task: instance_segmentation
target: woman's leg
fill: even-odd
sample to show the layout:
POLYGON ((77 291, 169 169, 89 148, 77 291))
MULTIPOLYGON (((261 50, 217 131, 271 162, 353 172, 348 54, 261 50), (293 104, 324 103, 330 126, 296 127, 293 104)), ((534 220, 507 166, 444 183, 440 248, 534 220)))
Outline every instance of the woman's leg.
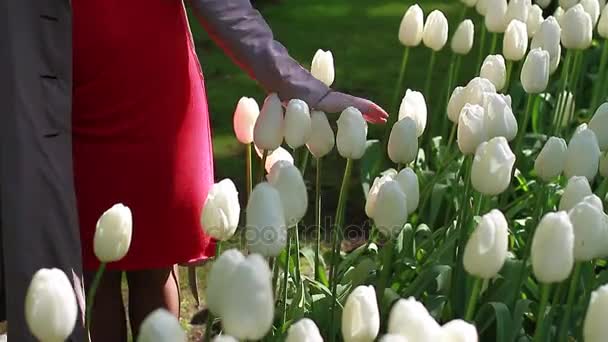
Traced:
MULTIPOLYGON (((107 271, 106 269, 102 277, 95 295, 94 305, 92 311, 91 331, 90 333, 92 342, 103 342, 108 341, 127 342, 127 330, 125 309, 122 297, 121 285, 122 271, 107 271)), ((87 294, 95 274, 95 272, 85 272, 85 283, 87 287, 87 294)))
POLYGON ((129 316, 134 338, 138 335, 140 325, 149 313, 159 308, 164 308, 179 318, 180 299, 177 270, 177 265, 173 268, 148 270, 128 271, 127 276, 129 287, 129 316))

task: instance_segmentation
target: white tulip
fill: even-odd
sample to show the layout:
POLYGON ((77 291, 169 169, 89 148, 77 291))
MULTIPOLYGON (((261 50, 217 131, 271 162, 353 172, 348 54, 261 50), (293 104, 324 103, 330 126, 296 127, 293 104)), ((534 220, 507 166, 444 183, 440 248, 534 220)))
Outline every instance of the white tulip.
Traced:
MULTIPOLYGON (((268 152, 265 164, 265 170, 268 174, 272 168, 276 163, 281 162, 286 162, 292 164, 294 163, 294 159, 290 152, 280 146, 276 149, 268 152)), ((258 151, 261 159, 262 156, 261 151, 258 151)))
POLYGON ((311 72, 312 76, 319 80, 329 87, 334 81, 335 77, 334 62, 333 55, 331 51, 325 51, 318 49, 313 57, 311 65, 311 72))
POLYGON ((517 121, 509 104, 502 95, 489 93, 485 97, 485 102, 484 106, 485 114, 485 126, 487 138, 489 139, 500 136, 504 137, 509 141, 513 140, 516 137, 518 129, 517 121))
POLYGON ((320 111, 313 111, 311 114, 311 134, 307 146, 312 155, 317 158, 321 158, 329 153, 333 148, 335 144, 335 140, 334 133, 324 112, 320 111))
POLYGON ((388 169, 381 174, 381 176, 375 178, 369 191, 367 195, 367 198, 365 206, 365 210, 366 214, 369 218, 373 218, 375 216, 375 212, 377 197, 381 187, 387 182, 393 180, 397 176, 397 171, 393 169, 388 169))
POLYGON ((599 172, 602 177, 607 178, 608 176, 608 152, 604 152, 606 153, 602 153, 602 155, 600 159, 599 168, 599 172))
POLYGON ((459 118, 459 123, 457 129, 457 141, 460 151, 464 154, 473 154, 481 143, 487 140, 485 124, 485 114, 482 106, 466 104, 463 108, 459 118))
POLYGON ((551 4, 552 0, 536 0, 535 2, 543 9, 547 7, 551 4))
POLYGON ((573 176, 585 176, 591 183, 598 172, 599 162, 601 154, 595 133, 590 129, 584 129, 574 134, 568 145, 566 160, 564 168, 564 173, 567 178, 571 178, 573 176))
POLYGON ((288 227, 293 227, 303 218, 307 211, 308 201, 307 190, 301 173, 297 167, 290 163, 281 161, 274 164, 274 165, 267 176, 268 182, 278 190, 280 195, 285 219, 288 227))
POLYGON ((508 5, 507 14, 507 22, 511 22, 513 20, 518 20, 524 23, 526 23, 528 19, 529 15, 530 8, 532 7, 531 0, 510 0, 508 5))
POLYGON ((249 250, 254 253, 258 253, 267 256, 276 256, 283 250, 286 245, 286 221, 280 194, 272 185, 262 182, 255 186, 251 194, 246 210, 246 222, 247 230, 246 235, 249 250))
POLYGON ((405 194, 407 199, 407 205, 408 215, 412 213, 417 209, 419 202, 419 186, 418 179, 416 174, 410 167, 402 169, 395 177, 395 179, 400 185, 402 190, 405 194))
POLYGON ((178 319, 172 314, 165 309, 159 308, 147 315, 141 324, 139 334, 137 338, 137 342, 154 342, 173 341, 177 342, 181 341, 185 342, 187 340, 185 331, 182 329, 178 319))
POLYGON ((396 180, 387 180, 380 188, 376 197, 376 200, 373 217, 376 228, 385 236, 391 238, 397 236, 407 221, 408 212, 407 207, 407 198, 400 185, 396 180))
POLYGON ((417 128, 417 137, 420 137, 423 133, 426 127, 427 121, 427 107, 425 99, 423 94, 419 92, 407 89, 405 94, 401 102, 399 110, 399 120, 408 117, 412 118, 416 122, 417 128))
POLYGON ((567 10, 572 7, 579 3, 580 0, 559 0, 559 6, 565 10, 567 10))
POLYGON ((488 7, 485 16, 485 25, 488 31, 494 33, 504 33, 508 23, 507 18, 507 0, 486 0, 488 3, 488 7))
POLYGON ((475 6, 475 8, 478 14, 482 15, 480 16, 485 16, 487 12, 487 10, 491 1, 492 0, 478 0, 475 6))
POLYGON ((308 105, 304 101, 297 99, 293 99, 288 102, 285 114, 285 142, 292 148, 297 148, 305 144, 309 140, 311 133, 311 119, 308 105))
POLYGON ((236 249, 230 249, 221 253, 212 264, 207 278, 206 299, 208 309, 214 314, 219 316, 223 307, 225 289, 231 285, 233 274, 237 268, 238 265, 246 259, 241 252, 236 249))
POLYGON ((474 325, 467 322, 459 319, 455 319, 447 323, 440 328, 442 332, 440 342, 478 342, 478 335, 476 327, 474 325))
POLYGON ((473 105, 478 105, 483 106, 486 93, 496 93, 496 88, 493 83, 489 80, 482 77, 475 77, 467 84, 464 90, 464 102, 473 105))
POLYGON ((454 53, 461 55, 465 55, 469 53, 473 45, 474 41, 474 24, 470 19, 466 19, 460 23, 455 32, 452 38, 451 43, 451 48, 454 53))
POLYGON ((123 258, 127 253, 131 243, 133 222, 131 210, 126 206, 120 203, 113 206, 102 214, 98 220, 96 226, 96 230, 94 236, 94 252, 96 256, 101 262, 106 263, 117 261, 123 258))
POLYGON ((561 58, 561 29, 558 22, 555 17, 550 16, 542 22, 535 35, 533 36, 530 47, 532 49, 540 48, 548 52, 550 56, 550 73, 552 74, 558 68, 561 58))
POLYGON ((586 177, 580 176, 574 176, 569 179, 567 184, 563 192, 559 205, 559 211, 568 211, 572 209, 572 208, 586 197, 592 194, 591 188, 589 182, 586 177))
POLYGON ((598 1, 599 0, 581 0, 580 3, 583 7, 585 11, 590 17, 592 21, 592 27, 595 27, 598 22, 600 14, 600 5, 598 1))
POLYGON ((539 6, 535 4, 530 7, 528 18, 526 22, 527 30, 527 35, 531 38, 535 36, 540 27, 544 20, 542 10, 539 6))
POLYGON ((294 324, 290 326, 287 335, 286 342, 323 342, 323 338, 321 336, 318 328, 312 319, 304 318, 294 324))
POLYGON ((562 28, 561 35, 561 41, 563 46, 568 49, 573 49, 584 50, 590 47, 592 41, 593 25, 591 16, 586 12, 581 4, 577 4, 566 11, 561 19, 560 24, 562 28))
POLYGON ((240 206, 237 189, 231 179, 224 179, 219 182, 214 184, 209 191, 203 207, 200 221, 203 229, 209 236, 221 241, 225 241, 232 237, 239 223, 240 211, 240 206))
POLYGON ((466 245, 464 252, 463 261, 465 270, 470 274, 483 279, 489 279, 495 277, 502 267, 506 259, 508 250, 508 225, 503 213, 495 209, 482 216, 477 226, 471 235, 466 245))
POLYGON ((255 124, 253 134, 253 139, 256 146, 263 150, 274 150, 281 145, 284 135, 284 121, 282 104, 276 93, 272 93, 266 97, 259 116, 258 117, 255 124))
POLYGON ((566 280, 570 274, 574 263, 573 253, 574 243, 574 238, 573 227, 566 212, 561 211, 556 213, 549 213, 544 216, 539 223, 533 237, 531 248, 531 259, 533 272, 539 282, 546 283, 560 282, 566 280))
POLYGON ((422 303, 418 302, 413 296, 406 299, 400 299, 392 306, 389 317, 388 328, 388 333, 400 335, 404 337, 409 341, 437 341, 441 335, 441 327, 429 313, 422 303))
POLYGON ((606 318, 608 315, 608 284, 599 287, 599 288, 591 293, 590 301, 587 309, 583 326, 583 337, 585 342, 604 342, 608 333, 608 326, 606 323, 606 318))
POLYGON ((422 40, 423 35, 424 21, 424 17, 423 12, 419 5, 416 4, 409 7, 402 19, 399 30, 398 37, 399 41, 404 45, 408 47, 414 47, 419 45, 422 40))
POLYGON ((606 248, 604 247, 605 241, 604 237, 607 235, 608 227, 606 223, 606 216, 601 208, 597 208, 598 202, 601 206, 601 201, 597 196, 593 195, 587 197, 572 208, 569 213, 569 217, 574 229, 574 249, 573 251, 575 260, 580 261, 588 261, 602 256, 606 248))
POLYGON ((261 255, 251 254, 236 266, 228 286, 224 289, 220 316, 225 333, 241 340, 258 340, 265 336, 271 328, 274 317, 274 303, 271 271, 265 259, 261 255))
POLYGON ((470 7, 474 7, 477 3, 479 1, 475 0, 461 0, 461 1, 465 6, 470 7))
POLYGON ((485 59, 482 65, 480 73, 480 77, 487 79, 493 83, 497 90, 500 90, 504 88, 506 80, 506 70, 505 61, 502 55, 488 55, 485 59))
POLYGON ((218 335, 212 339, 212 342, 239 342, 237 339, 231 336, 222 334, 220 335, 218 335))
POLYGON ((410 117, 405 117, 394 124, 389 137, 388 148, 388 157, 395 163, 401 163, 407 165, 415 159, 418 151, 417 126, 416 122, 410 117))
POLYGON ((524 89, 528 94, 537 94, 542 92, 547 88, 550 72, 550 56, 548 52, 539 48, 537 48, 530 51, 524 62, 521 73, 521 82, 524 89))
POLYGON ((74 289, 69 279, 63 271, 55 268, 51 269, 43 269, 37 271, 33 276, 26 293, 25 302, 25 318, 30 331, 37 339, 44 342, 65 341, 71 334, 73 330, 77 319, 78 309, 74 289))
POLYGON ((448 35, 448 23, 447 19, 443 13, 438 10, 433 10, 428 16, 424 25, 422 40, 425 46, 429 47, 435 51, 439 51, 443 48, 447 41, 448 35))
POLYGON ((515 156, 511 150, 505 137, 495 137, 488 141, 481 144, 477 148, 471 171, 471 180, 473 188, 484 195, 498 195, 507 189, 511 181, 512 170, 515 162, 515 156))
POLYGON ((525 23, 518 20, 513 20, 508 24, 503 41, 503 52, 505 59, 513 61, 520 61, 525 55, 527 51, 528 45, 527 27, 525 23))
POLYGON ((606 6, 607 2, 607 0, 598 0, 600 8, 600 12, 604 10, 606 6))
POLYGON ((550 137, 542 148, 535 161, 534 169, 537 174, 543 181, 548 182, 559 175, 563 170, 565 163, 567 146, 564 139, 557 137, 550 137))
POLYGON ((562 19, 565 13, 565 10, 561 7, 559 7, 554 11, 553 16, 557 21, 560 25, 561 28, 562 23, 562 19))
POLYGON ((600 36, 605 39, 608 39, 608 6, 606 6, 602 11, 601 16, 599 20, 597 29, 600 36))
POLYGON ((462 109, 466 103, 465 91, 465 87, 457 86, 453 91, 449 100, 447 108, 448 119, 454 123, 454 124, 458 124, 459 120, 460 112, 461 114, 462 109))
POLYGON ((254 98, 243 97, 238 101, 233 118, 233 123, 234 131, 238 141, 244 144, 249 144, 253 142, 253 132, 255 123, 260 113, 260 109, 254 98))
POLYGON ((386 334, 379 339, 379 342, 408 342, 408 340, 404 337, 400 335, 392 334, 386 334))
POLYGON ((589 123, 589 127, 595 134, 598 140, 599 145, 601 150, 608 150, 608 101, 599 107, 596 111, 589 123))
POLYGON ((377 337, 380 326, 380 317, 374 288, 371 286, 358 286, 348 297, 344 306, 342 317, 342 334, 345 342, 359 342, 372 341, 377 337))
POLYGON ((585 197, 580 203, 584 202, 589 204, 595 208, 602 212, 604 211, 603 202, 597 195, 593 194, 585 197))
POLYGON ((337 122, 338 129, 336 137, 336 141, 338 152, 343 158, 360 159, 364 154, 366 145, 367 125, 360 111, 353 107, 347 107, 341 114, 337 122))

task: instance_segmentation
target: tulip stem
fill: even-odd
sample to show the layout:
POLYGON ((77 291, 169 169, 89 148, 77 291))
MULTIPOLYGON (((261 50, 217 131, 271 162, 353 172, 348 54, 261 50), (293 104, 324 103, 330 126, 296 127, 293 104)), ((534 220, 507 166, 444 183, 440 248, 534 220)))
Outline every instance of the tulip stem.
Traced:
POLYGON ((316 158, 316 173, 315 196, 315 214, 316 236, 315 261, 315 280, 320 281, 320 273, 321 269, 320 258, 321 232, 321 167, 322 165, 321 158, 316 158))
POLYGON ((287 319, 287 308, 288 292, 289 270, 290 266, 291 246, 291 229, 288 229, 287 231, 286 244, 287 242, 286 249, 286 256, 284 268, 282 291, 283 299, 282 306, 283 304, 283 308, 282 315, 283 313, 282 321, 282 325, 285 326, 287 319))
POLYGON ((571 278, 567 298, 564 315, 562 317, 562 322, 561 322, 557 341, 567 341, 568 335, 568 329, 570 321, 570 317, 578 283, 580 277, 582 265, 581 262, 576 262, 574 268, 571 278))
POLYGON ((299 225, 297 222, 295 226, 293 229, 293 236, 295 244, 294 248, 295 248, 295 271, 296 282, 299 283, 301 282, 301 272, 300 257, 299 250, 300 252, 299 231, 299 225))
POLYGON ((556 119, 554 123, 554 135, 558 135, 560 131, 562 123, 563 118, 563 113, 567 102, 567 98, 564 98, 564 93, 568 84, 568 80, 570 76, 570 72, 573 56, 573 51, 569 48, 566 53, 566 57, 562 67, 561 76, 559 83, 559 88, 557 96, 557 102, 554 115, 556 119))
POLYGON ((429 93, 430 91, 430 87, 432 79, 433 72, 435 65, 437 52, 433 50, 431 50, 431 55, 425 82, 424 91, 424 96, 428 99, 432 98, 431 97, 429 93))
MULTIPOLYGON (((457 72, 457 67, 459 67, 461 56, 458 54, 453 54, 453 56, 450 63, 448 75, 448 79, 446 93, 445 102, 445 106, 439 106, 437 107, 445 108, 449 102, 451 95, 457 72)), ((448 120, 442 120, 441 135, 443 136, 447 128, 447 126, 450 121, 448 120)), ((442 113, 438 116, 440 117, 446 113, 442 113)))
POLYGON ((485 41, 486 33, 487 30, 484 24, 481 25, 480 42, 478 55, 478 59, 476 69, 477 74, 479 74, 484 56, 485 41))
POLYGON ((106 263, 102 262, 99 267, 95 275, 87 296, 86 315, 85 324, 87 332, 91 333, 90 332, 91 325, 92 319, 92 310, 94 306, 95 295, 106 267, 106 263))
POLYGON ((481 289, 483 280, 478 277, 474 277, 473 287, 467 305, 465 316, 465 320, 469 322, 473 322, 474 315, 475 309, 481 289))
MULTIPOLYGON (((391 104, 391 109, 398 110, 397 105, 398 107, 399 96, 403 93, 402 91, 403 81, 405 74, 409 57, 410 48, 406 46, 403 54, 402 61, 394 93, 391 104)), ((397 115, 392 115, 392 120, 389 120, 387 127, 387 131, 390 132, 390 127, 392 123, 396 122, 397 115)))
POLYGON ((545 312, 549 301, 550 290, 552 285, 543 283, 541 286, 541 295, 535 330, 533 341, 535 342, 539 342, 543 340, 543 333, 542 333, 545 316, 545 312))
POLYGON ((606 81, 606 70, 608 63, 608 40, 604 40, 602 52, 600 60, 600 65, 598 71, 598 77, 594 85, 594 88, 590 111, 592 115, 598 107, 600 102, 606 99, 602 98, 600 99, 604 92, 604 84, 606 81))
POLYGON ((259 176, 258 178, 260 182, 262 182, 264 181, 265 171, 265 166, 268 155, 268 150, 263 150, 261 163, 260 165, 259 172, 259 176))
POLYGON ((537 95, 535 94, 527 94, 527 101, 525 109, 523 124, 518 128, 518 132, 514 148, 516 155, 518 161, 522 155, 521 149, 523 149, 522 142, 528 125, 535 100, 537 95))
POLYGON ((490 49, 489 53, 492 54, 494 54, 495 53, 498 41, 498 33, 494 32, 493 34, 492 32, 492 37, 490 49))
MULTIPOLYGON (((203 341, 210 341, 213 322, 215 318, 213 314, 209 310, 206 324, 205 333, 203 341)), ((216 261, 219 256, 220 256, 221 252, 221 246, 222 244, 220 240, 216 241, 215 255, 214 257, 216 261)), ((251 143, 247 146, 251 147, 251 143)), ((273 287, 274 285, 274 280, 273 282, 273 287)))
POLYGON ((506 93, 508 93, 510 86, 511 77, 513 69, 514 63, 513 61, 509 60, 507 60, 506 65, 506 79, 504 87, 503 86, 503 91, 506 93))
POLYGON ((376 288, 378 304, 379 309, 383 307, 382 303, 383 303, 385 289, 387 288, 388 282, 391 277, 392 273, 392 269, 394 250, 394 238, 390 237, 387 243, 383 247, 384 252, 385 252, 382 264, 383 265, 379 280, 376 288))
POLYGON ((253 179, 252 176, 252 144, 250 143, 246 145, 246 185, 247 195, 245 203, 247 203, 250 197, 252 190, 253 179))

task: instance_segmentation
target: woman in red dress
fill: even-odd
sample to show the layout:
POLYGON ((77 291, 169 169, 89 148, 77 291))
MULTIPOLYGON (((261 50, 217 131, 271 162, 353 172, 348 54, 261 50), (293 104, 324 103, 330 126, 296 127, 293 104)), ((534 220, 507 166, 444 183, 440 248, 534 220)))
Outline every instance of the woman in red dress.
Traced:
MULTIPOLYGON (((99 264, 93 252, 93 238, 97 219, 106 209, 119 202, 131 207, 134 223, 131 247, 125 258, 108 266, 100 285, 93 310, 92 341, 127 341, 126 315, 121 293, 121 279, 124 271, 129 287, 129 320, 135 336, 143 319, 153 310, 163 307, 178 315, 179 305, 177 277, 173 270, 176 264, 193 263, 214 255, 213 241, 203 233, 199 224, 199 215, 208 190, 214 180, 211 136, 203 76, 195 51, 182 0, 111 0, 95 1, 73 0, 73 56, 74 60, 73 143, 75 178, 80 220, 85 280, 88 285, 99 264)), ((312 107, 335 113, 349 106, 358 107, 370 122, 385 122, 386 113, 370 101, 334 91, 315 79, 288 55, 284 47, 275 41, 269 28, 248 0, 190 0, 191 4, 202 24, 224 50, 268 91, 277 92, 283 101, 300 97, 312 107)))

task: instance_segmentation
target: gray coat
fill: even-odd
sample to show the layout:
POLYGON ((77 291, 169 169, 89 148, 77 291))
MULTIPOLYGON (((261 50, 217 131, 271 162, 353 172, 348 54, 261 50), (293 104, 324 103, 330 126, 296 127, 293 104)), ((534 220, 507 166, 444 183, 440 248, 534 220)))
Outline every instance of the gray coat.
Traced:
MULTIPOLYGON (((24 317, 24 299, 31 277, 38 269, 53 267, 62 269, 72 281, 82 305, 81 259, 80 244, 73 182, 71 148, 71 91, 72 87, 71 40, 71 10, 69 0, 0 0, 0 236, 0 252, 3 262, 0 268, 0 285, 3 289, 2 299, 5 309, 0 310, 0 316, 8 319, 10 341, 34 341, 27 328, 24 317)), ((81 314, 74 335, 73 341, 85 341, 81 314)))

